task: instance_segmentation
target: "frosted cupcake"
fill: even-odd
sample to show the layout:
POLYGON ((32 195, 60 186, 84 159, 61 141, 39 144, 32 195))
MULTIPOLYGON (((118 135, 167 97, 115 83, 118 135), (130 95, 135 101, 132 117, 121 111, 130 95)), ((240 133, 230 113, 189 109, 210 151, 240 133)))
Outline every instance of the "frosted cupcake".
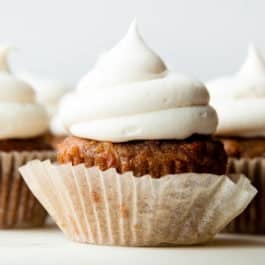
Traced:
POLYGON ((32 161, 20 169, 29 186, 67 236, 75 241, 98 244, 117 245, 144 246, 158 245, 163 243, 182 244, 194 244, 208 241, 229 222, 246 207, 255 194, 255 190, 244 177, 240 176, 235 183, 223 175, 226 170, 226 155, 221 143, 212 139, 211 134, 215 131, 217 124, 216 112, 208 104, 209 98, 207 90, 202 83, 181 75, 169 71, 162 59, 151 50, 144 42, 133 23, 125 37, 112 49, 101 57, 92 70, 80 82, 79 87, 61 104, 60 115, 72 136, 66 138, 58 148, 58 164, 47 162, 32 161), (35 178, 30 176, 35 171, 35 178))
POLYGON ((223 142, 227 153, 230 159, 228 170, 229 173, 242 173, 248 176, 252 183, 258 190, 258 194, 246 211, 232 223, 228 228, 229 231, 250 233, 265 233, 265 142, 265 62, 255 47, 250 45, 247 59, 237 74, 208 82, 207 87, 210 92, 212 105, 216 108, 219 118, 219 123, 216 134, 223 142))
POLYGON ((35 158, 42 159, 52 158, 53 154, 49 151, 52 147, 47 143, 45 135, 48 130, 48 118, 44 109, 35 102, 34 93, 31 87, 26 83, 18 79, 10 73, 7 63, 7 59, 8 47, 0 47, 0 122, 1 126, 0 135, 0 161, 1 165, 0 180, 0 228, 25 227, 38 226, 43 224, 46 216, 46 212, 31 193, 25 184, 17 169, 24 163, 35 158))
POLYGON ((22 78, 24 80, 32 86, 35 92, 36 96, 36 101, 40 104, 44 106, 50 117, 54 116, 57 112, 58 106, 61 99, 67 92, 69 92, 70 88, 66 83, 58 80, 39 78, 34 77, 28 74, 24 74, 23 73, 22 78))
POLYGON ((46 79, 35 78, 28 74, 21 74, 22 79, 31 84, 35 91, 36 97, 37 102, 43 106, 46 110, 49 116, 50 122, 50 127, 49 125, 50 133, 47 138, 50 143, 55 150, 57 145, 67 136, 67 132, 61 120, 58 115, 58 110, 60 102, 65 95, 70 91, 70 87, 64 82, 58 80, 46 79))

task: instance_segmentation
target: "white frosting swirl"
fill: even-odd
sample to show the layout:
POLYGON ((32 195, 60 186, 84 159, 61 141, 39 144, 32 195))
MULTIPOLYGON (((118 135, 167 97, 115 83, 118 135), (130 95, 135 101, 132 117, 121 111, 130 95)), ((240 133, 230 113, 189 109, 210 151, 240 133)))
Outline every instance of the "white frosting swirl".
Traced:
POLYGON ((19 76, 32 86, 35 91, 36 97, 37 102, 44 106, 48 113, 50 117, 51 117, 56 114, 58 107, 59 102, 62 97, 70 90, 69 86, 65 83, 61 81, 57 80, 46 79, 38 78, 27 73, 23 73, 19 76))
POLYGON ((247 58, 240 70, 235 76, 230 76, 208 82, 206 85, 209 90, 211 97, 211 102, 217 111, 219 119, 219 122, 217 130, 217 134, 221 135, 246 137, 265 136, 265 62, 255 47, 251 45, 249 48, 247 58))
POLYGON ((35 103, 35 97, 33 89, 25 82, 16 78, 10 74, 7 62, 7 55, 9 48, 2 46, 0 49, 0 128, 1 126, 0 135, 0 139, 17 138, 31 138, 40 135, 46 131, 48 127, 48 118, 44 109, 39 105, 35 103))
POLYGON ((217 124, 216 112, 208 105, 209 97, 207 90, 201 83, 180 75, 169 72, 161 58, 148 48, 139 34, 135 22, 131 26, 126 36, 114 48, 100 57, 93 70, 88 73, 81 81, 76 91, 66 98, 61 106, 60 114, 65 124, 73 135, 80 137, 104 141, 121 142, 132 140, 148 139, 184 139, 196 133, 203 134, 210 134, 215 131, 217 124))

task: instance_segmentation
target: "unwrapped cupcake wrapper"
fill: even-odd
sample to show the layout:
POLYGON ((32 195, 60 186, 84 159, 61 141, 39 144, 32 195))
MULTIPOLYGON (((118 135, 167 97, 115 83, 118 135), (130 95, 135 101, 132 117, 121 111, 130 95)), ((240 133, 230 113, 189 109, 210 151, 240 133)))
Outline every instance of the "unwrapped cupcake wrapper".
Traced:
POLYGON ((44 223, 47 213, 30 191, 25 183, 18 170, 25 163, 33 159, 38 159, 42 160, 47 159, 54 159, 55 155, 54 152, 48 151, 36 151, 30 152, 0 152, 0 171, 1 169, 0 178, 0 228, 19 228, 40 226, 44 223))
POLYGON ((257 195, 244 212, 230 223, 224 231, 226 232, 243 233, 265 234, 265 158, 256 158, 254 159, 230 159, 228 165, 228 174, 232 173, 243 174, 247 176, 252 184, 258 191, 257 195))
POLYGON ((62 165, 52 164, 48 161, 42 162, 35 160, 20 168, 20 172, 31 190, 50 214, 67 237, 75 241, 86 243, 109 245, 144 246, 156 246, 162 244, 178 244, 182 245, 203 243, 213 238, 215 234, 221 230, 236 216, 242 212, 256 194, 256 190, 244 176, 240 176, 235 184, 228 177, 208 174, 196 174, 192 173, 168 175, 158 179, 151 178, 150 176, 134 177, 132 173, 118 174, 114 168, 103 172, 96 167, 87 168, 82 164, 74 166, 67 164, 62 165))

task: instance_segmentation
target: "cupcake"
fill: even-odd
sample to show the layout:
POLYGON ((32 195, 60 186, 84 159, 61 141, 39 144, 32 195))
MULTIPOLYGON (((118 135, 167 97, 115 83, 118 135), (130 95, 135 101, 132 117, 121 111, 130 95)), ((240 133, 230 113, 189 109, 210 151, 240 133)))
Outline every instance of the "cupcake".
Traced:
POLYGON ((133 22, 127 34, 113 49, 100 57, 94 68, 81 80, 76 90, 69 95, 62 103, 59 114, 71 134, 58 147, 58 164, 52 164, 48 161, 42 162, 35 160, 22 167, 20 171, 32 191, 48 211, 68 238, 79 242, 108 245, 153 246, 164 244, 198 244, 209 240, 246 207, 256 192, 247 179, 239 175, 234 182, 225 176, 227 158, 222 143, 213 139, 211 135, 217 127, 217 118, 215 110, 208 105, 209 98, 207 90, 202 83, 168 70, 164 62, 144 42, 133 22))
POLYGON ((24 80, 32 86, 35 92, 36 96, 36 101, 40 104, 44 106, 50 117, 54 116, 57 112, 58 106, 60 100, 70 89, 69 85, 62 81, 50 79, 47 79, 35 77, 25 73, 21 75, 22 79, 24 80))
POLYGON ((45 135, 48 130, 48 118, 44 109, 35 102, 34 93, 31 87, 26 83, 18 79, 10 73, 7 63, 7 59, 8 47, 1 46, 0 49, 0 121, 1 125, 0 136, 0 161, 1 165, 0 182, 0 228, 27 227, 38 226, 43 224, 47 215, 46 212, 38 202, 25 184, 19 173, 18 168, 24 163, 33 159, 45 159, 52 158, 53 154, 50 146, 46 141, 45 135))
POLYGON ((260 54, 254 46, 250 46, 247 58, 240 70, 236 75, 222 78, 208 82, 207 86, 211 96, 211 104, 216 108, 219 118, 219 123, 216 134, 219 139, 224 143, 225 150, 229 157, 228 173, 241 173, 246 175, 257 189, 259 193, 244 213, 237 218, 228 226, 227 231, 247 233, 256 233, 265 234, 265 136, 265 62, 260 54))
POLYGON ((31 84, 34 89, 36 94, 36 98, 37 102, 43 106, 46 110, 49 116, 50 122, 50 127, 49 125, 50 133, 47 138, 50 143, 55 150, 57 145, 67 136, 67 132, 63 125, 63 124, 57 113, 59 108, 60 102, 65 95, 70 91, 70 87, 64 82, 57 80, 45 79, 35 78, 28 74, 21 74, 22 79, 31 84))

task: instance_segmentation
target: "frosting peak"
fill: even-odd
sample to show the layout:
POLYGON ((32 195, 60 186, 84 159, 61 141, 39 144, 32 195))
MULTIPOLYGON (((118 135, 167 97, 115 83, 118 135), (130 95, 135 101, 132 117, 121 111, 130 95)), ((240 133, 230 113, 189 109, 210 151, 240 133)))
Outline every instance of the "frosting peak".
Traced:
POLYGON ((60 115, 64 123, 71 133, 75 136, 105 141, 120 142, 135 140, 164 139, 184 139, 195 133, 202 134, 211 134, 216 130, 217 120, 215 111, 208 105, 209 97, 207 90, 203 84, 185 76, 169 71, 161 58, 152 51, 145 43, 139 33, 135 22, 133 22, 126 36, 112 49, 100 57, 94 68, 82 79, 76 91, 70 94, 62 103, 60 110, 60 115))
POLYGON ((86 87, 89 86, 94 89, 98 88, 128 84, 131 82, 137 82, 160 78, 167 69, 162 59, 151 50, 145 43, 139 32, 135 21, 133 21, 125 37, 114 47, 110 51, 106 52, 100 56, 93 70, 89 72, 85 78, 81 80, 79 89, 82 89, 84 82, 86 87))
POLYGON ((239 72, 239 75, 243 77, 252 76, 265 75, 265 63, 260 53, 256 47, 252 44, 250 44, 248 48, 248 54, 245 62, 242 66, 239 72))
POLYGON ((253 46, 255 45, 250 45, 248 51, 248 55, 246 60, 236 77, 237 81, 237 88, 236 97, 261 97, 259 96, 265 97, 265 64, 264 60, 258 50, 253 46))

